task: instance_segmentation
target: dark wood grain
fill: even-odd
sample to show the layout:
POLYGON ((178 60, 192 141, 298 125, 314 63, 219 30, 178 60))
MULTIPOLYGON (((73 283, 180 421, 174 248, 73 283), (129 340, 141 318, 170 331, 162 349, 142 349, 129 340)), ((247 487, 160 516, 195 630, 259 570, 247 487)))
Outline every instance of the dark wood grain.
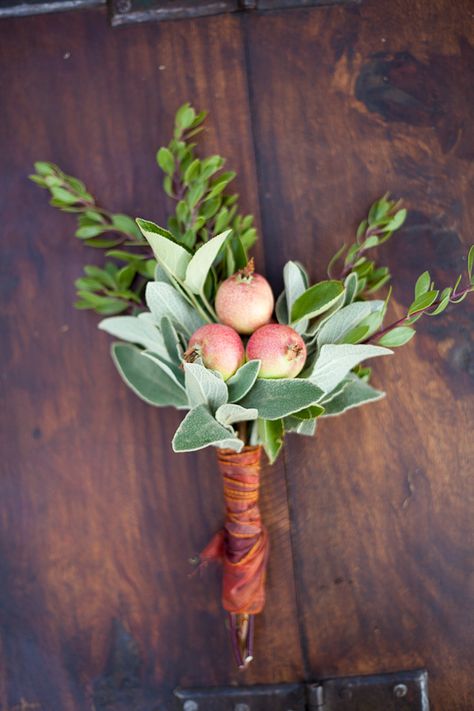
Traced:
MULTIPOLYGON (((302 641, 311 677, 427 666, 434 711, 466 711, 473 708, 471 661, 474 644, 472 567, 474 535, 472 516, 474 500, 472 426, 474 411, 473 301, 448 312, 443 319, 420 323, 419 334, 411 344, 375 367, 374 383, 387 391, 387 400, 321 423, 316 440, 289 439, 285 459, 288 481, 302 641)), ((282 267, 286 259, 300 259, 315 277, 324 278, 324 266, 341 242, 349 240, 370 202, 388 190, 403 198, 412 213, 405 229, 382 249, 385 262, 391 263, 395 284, 393 316, 400 316, 411 299, 414 280, 427 266, 443 286, 465 268, 464 256, 472 239, 474 223, 473 196, 473 7, 471 2, 365 2, 358 8, 337 8, 281 14, 246 18, 251 95, 268 272, 278 286, 282 267)))
POLYGON ((421 326, 418 338, 389 361, 377 364, 374 382, 387 390, 388 400, 321 424, 316 440, 289 439, 285 459, 263 473, 262 510, 272 540, 267 609, 257 622, 257 660, 244 676, 235 675, 219 600, 219 574, 216 568, 189 579, 189 558, 201 549, 222 521, 222 498, 213 452, 173 456, 169 444, 180 415, 147 407, 126 390, 110 364, 107 337, 96 332, 96 317, 73 311, 74 282, 85 260, 84 248, 73 238, 72 218, 45 206, 45 195, 25 179, 34 159, 49 159, 86 180, 89 188, 110 208, 164 222, 168 210, 154 161, 154 149, 169 136, 174 109, 187 99, 212 111, 203 150, 221 152, 238 174, 243 206, 258 214, 261 203, 265 238, 256 255, 277 289, 281 286, 281 268, 289 257, 305 261, 314 277, 324 277, 324 265, 342 240, 349 238, 370 201, 388 189, 404 198, 412 214, 402 233, 382 251, 396 279, 394 315, 410 302, 413 281, 427 265, 442 284, 465 266, 462 256, 473 235, 472 2, 424 1, 370 2, 360 5, 216 18, 109 30, 101 10, 0 22, 2 278, 2 474, 0 480, 0 708, 4 711, 106 711, 168 709, 172 687, 274 682, 428 666, 434 711, 472 710, 472 526, 473 310, 469 303, 421 326))
POLYGON ((109 339, 96 330, 97 317, 73 310, 74 282, 86 260, 101 259, 95 251, 87 253, 74 235, 73 218, 47 207, 45 194, 26 179, 35 159, 55 160, 66 172, 82 177, 101 203, 117 210, 163 222, 168 210, 154 156, 157 146, 169 140, 175 109, 186 100, 213 113, 203 140, 203 151, 223 153, 239 175, 238 187, 244 207, 259 215, 240 25, 233 17, 111 30, 102 11, 0 22, 2 121, 0 125, 2 241, 2 474, 0 480, 1 553, 0 558, 0 709, 12 711, 27 703, 42 711, 149 709, 169 708, 170 691, 176 686, 289 681, 303 676, 297 625, 283 465, 265 473, 262 509, 276 553, 270 565, 267 609, 257 622, 256 662, 244 676, 235 672, 220 597, 219 571, 215 567, 191 578, 189 559, 201 550, 223 521, 223 501, 214 452, 174 456, 169 445, 180 414, 149 408, 124 387, 109 358, 109 339))

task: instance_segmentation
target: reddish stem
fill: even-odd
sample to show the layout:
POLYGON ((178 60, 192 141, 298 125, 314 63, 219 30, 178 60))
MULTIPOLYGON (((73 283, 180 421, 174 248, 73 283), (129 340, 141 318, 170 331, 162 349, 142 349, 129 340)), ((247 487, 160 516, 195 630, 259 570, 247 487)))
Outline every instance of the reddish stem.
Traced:
MULTIPOLYGON (((442 299, 438 299, 428 306, 406 315, 382 329, 381 329, 365 340, 360 343, 365 344, 369 343, 376 339, 380 338, 388 332, 399 326, 408 320, 420 314, 424 313, 430 309, 437 306, 441 303, 442 299)), ((467 293, 473 291, 473 286, 468 286, 459 293, 451 294, 450 301, 451 303, 451 298, 458 299, 467 293)))

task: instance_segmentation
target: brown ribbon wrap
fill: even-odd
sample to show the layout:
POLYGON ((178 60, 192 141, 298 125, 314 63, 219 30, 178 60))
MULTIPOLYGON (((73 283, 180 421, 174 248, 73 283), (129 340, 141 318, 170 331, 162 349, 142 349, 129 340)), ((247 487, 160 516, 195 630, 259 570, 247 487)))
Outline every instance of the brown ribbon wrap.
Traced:
POLYGON ((219 470, 223 479, 226 514, 224 528, 215 535, 200 556, 203 563, 215 560, 221 561, 223 568, 222 603, 234 621, 234 616, 252 616, 262 611, 265 603, 265 581, 269 547, 267 530, 263 525, 258 504, 260 477, 261 446, 247 446, 240 453, 227 449, 217 450, 219 470))

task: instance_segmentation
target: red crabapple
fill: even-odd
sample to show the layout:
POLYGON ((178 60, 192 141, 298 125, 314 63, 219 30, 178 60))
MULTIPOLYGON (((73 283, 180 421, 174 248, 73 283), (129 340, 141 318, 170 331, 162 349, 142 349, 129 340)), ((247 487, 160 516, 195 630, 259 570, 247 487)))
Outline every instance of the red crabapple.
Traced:
POLYGON ((184 360, 190 363, 200 357, 206 367, 220 373, 225 381, 232 376, 235 372, 245 361, 244 347, 241 338, 235 330, 226 325, 211 323, 198 328, 190 338, 187 350, 184 355, 184 360))
POLYGON ((222 282, 217 291, 215 302, 216 311, 220 322, 232 327, 241 334, 251 334, 258 328, 271 320, 274 304, 273 293, 269 284, 264 277, 254 272, 254 263, 252 258, 246 267, 222 282))
POLYGON ((280 324, 269 324, 263 326, 253 333, 248 342, 246 352, 248 360, 258 359, 262 362, 258 378, 294 378, 299 374, 305 364, 307 352, 305 344, 301 336, 289 326, 280 324))

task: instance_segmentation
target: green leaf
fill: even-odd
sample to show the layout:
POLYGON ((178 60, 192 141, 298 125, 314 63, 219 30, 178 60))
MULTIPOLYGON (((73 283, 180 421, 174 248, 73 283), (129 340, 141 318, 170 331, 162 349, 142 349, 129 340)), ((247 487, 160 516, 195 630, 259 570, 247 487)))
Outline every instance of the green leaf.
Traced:
POLYGON ((229 242, 229 245, 232 251, 235 262, 234 272, 245 267, 248 262, 248 256, 246 251, 239 236, 235 234, 233 234, 229 242))
POLYGON ((119 373, 126 384, 142 399, 149 404, 157 406, 164 406, 187 407, 187 400, 185 390, 160 366, 158 362, 144 356, 143 352, 135 346, 127 344, 114 343, 111 350, 113 360, 119 373))
POLYGON ((43 188, 47 188, 48 186, 44 178, 34 174, 32 174, 27 177, 31 180, 31 181, 43 188))
POLYGON ((149 282, 146 287, 145 296, 146 302, 158 325, 164 316, 168 316, 171 320, 177 330, 185 335, 189 339, 191 336, 204 322, 194 308, 189 305, 188 303, 173 286, 161 281, 149 282))
POLYGON ((346 334, 342 340, 342 343, 351 344, 356 344, 364 340, 368 336, 369 330, 369 325, 360 325, 355 327, 351 331, 346 334))
MULTIPOLYGON (((287 325, 289 320, 288 315, 288 311, 286 299, 286 293, 284 290, 278 297, 275 304, 275 313, 278 323, 287 325)), ((306 321, 303 322, 306 324, 306 321)))
POLYGON ((348 341, 344 340, 361 322, 364 319, 372 313, 380 310, 383 306, 384 302, 380 300, 374 300, 372 301, 358 302, 352 303, 342 308, 326 321, 318 333, 317 342, 319 347, 325 344, 334 344, 348 341))
POLYGON ((185 381, 186 390, 190 407, 195 407, 201 404, 205 404, 213 414, 221 405, 226 404, 228 397, 228 392, 226 384, 221 377, 209 369, 197 363, 184 363, 185 381))
POLYGON ((119 339, 133 343, 158 353, 166 357, 167 353, 162 335, 154 323, 145 317, 145 313, 138 316, 118 316, 105 319, 98 324, 98 328, 119 339))
POLYGON ((327 274, 330 278, 332 275, 332 269, 340 258, 341 258, 343 254, 346 249, 346 244, 344 243, 336 252, 330 260, 327 267, 327 274))
POLYGON ((403 346, 411 340, 415 334, 415 329, 407 326, 400 326, 384 334, 377 342, 380 346, 393 347, 403 346))
POLYGON ((68 204, 74 204, 79 202, 79 198, 71 193, 66 189, 61 187, 52 187, 51 192, 52 196, 58 201, 68 204))
POLYGON ((100 225, 90 225, 81 227, 75 232, 75 236, 81 239, 88 239, 99 235, 108 230, 110 230, 110 226, 100 225))
POLYGON ((160 329, 168 356, 171 362, 179 366, 181 365, 182 357, 182 348, 181 348, 178 335, 169 317, 167 316, 163 316, 160 322, 160 329))
POLYGON ((156 156, 157 162, 159 166, 166 174, 171 175, 174 173, 175 167, 175 162, 174 157, 170 150, 165 147, 161 147, 158 151, 156 156))
POLYGON ((437 298, 439 293, 438 290, 430 290, 418 296, 410 306, 408 310, 408 315, 411 315, 416 312, 427 308, 432 305, 437 298))
POLYGON ((123 233, 142 240, 142 236, 140 232, 134 219, 133 219, 127 215, 121 214, 113 214, 112 219, 113 225, 115 229, 123 233))
POLYGON ((132 265, 128 265, 121 268, 117 274, 117 283, 120 288, 126 290, 130 287, 136 275, 137 269, 132 265))
POLYGON ((228 230, 213 238, 201 246, 193 256, 187 267, 184 284, 195 294, 202 294, 205 282, 213 263, 232 230, 228 230))
POLYGON ((189 186, 192 181, 199 175, 201 162, 197 157, 191 163, 186 170, 183 178, 185 185, 189 186))
POLYGON ((128 308, 128 303, 118 298, 108 297, 100 297, 102 302, 95 306, 95 310, 98 314, 105 315, 112 315, 121 313, 128 308))
POLYGON ((261 360, 250 360, 240 367, 232 377, 226 383, 228 388, 229 396, 229 402, 233 403, 242 399, 250 390, 253 386, 258 376, 261 364, 261 360))
POLYGON ((283 421, 280 419, 272 421, 262 419, 258 419, 258 430, 259 438, 268 457, 270 464, 274 463, 283 445, 284 434, 283 421))
POLYGON ((180 280, 184 279, 186 274, 186 270, 191 260, 191 255, 182 247, 174 242, 171 233, 151 222, 137 218, 137 223, 142 233, 149 243, 158 262, 174 277, 180 280))
POLYGON ((44 176, 49 175, 55 172, 56 166, 51 163, 43 161, 38 161, 34 163, 35 170, 39 175, 44 176))
POLYGON ((396 212, 396 213, 391 220, 385 227, 385 230, 392 232, 400 228, 403 224, 406 218, 407 214, 407 210, 403 208, 396 212))
POLYGON ((260 417, 267 420, 276 420, 294 413, 315 403, 322 397, 323 393, 321 389, 308 380, 300 379, 258 379, 248 393, 240 402, 243 407, 258 409, 260 417))
POLYGON ((327 280, 319 283, 311 287, 295 300, 291 312, 291 322, 297 322, 305 317, 312 318, 328 310, 337 300, 344 290, 342 282, 334 280, 327 280))
POLYGON ((474 243, 470 248, 468 254, 467 263, 468 275, 471 282, 472 283, 473 272, 474 264, 474 243))
POLYGON ((306 436, 312 436, 315 434, 317 425, 317 418, 313 419, 302 420, 296 418, 292 415, 284 418, 284 427, 286 431, 306 436))
POLYGON ((340 394, 333 398, 325 404, 325 410, 324 417, 336 416, 348 410, 365 404, 369 402, 378 400, 384 397, 385 393, 375 389, 360 379, 356 376, 351 376, 347 385, 340 394))
POLYGON ((346 278, 344 282, 345 291, 344 306, 348 305, 353 302, 358 292, 358 277, 355 272, 351 272, 346 278))
POLYGON ((175 119, 176 125, 182 129, 185 130, 191 127, 196 118, 196 114, 195 110, 191 107, 189 103, 186 103, 178 109, 175 119))
POLYGON ((310 374, 308 378, 324 391, 328 393, 335 388, 347 374, 350 370, 364 360, 375 357, 388 355, 392 353, 390 350, 377 346, 357 344, 358 345, 346 344, 331 345, 327 344, 322 346, 321 350, 310 374))
POLYGON ((429 272, 425 271, 417 280, 415 286, 415 299, 426 293, 430 289, 431 281, 431 277, 429 272))
POLYGON ((369 237, 362 243, 361 247, 365 250, 372 248, 378 245, 380 240, 378 236, 374 235, 373 235, 369 237))
POLYGON ((193 451, 201 449, 211 445, 231 448, 238 452, 243 448, 244 443, 236 437, 232 437, 228 429, 216 421, 205 405, 201 404, 189 412, 179 426, 172 440, 172 447, 175 452, 188 451, 193 451))
POLYGON ((435 316, 440 314, 446 309, 450 302, 450 298, 452 293, 452 288, 448 287, 441 292, 440 301, 439 305, 432 311, 427 311, 427 315, 431 316, 435 316))
POLYGON ((253 408, 249 409, 236 404, 225 403, 216 410, 216 420, 226 427, 234 423, 248 421, 256 420, 258 416, 258 410, 253 408))
POLYGON ((292 417, 298 420, 311 420, 315 419, 320 416, 325 412, 325 407, 319 404, 316 404, 303 409, 297 412, 293 413, 292 417))
MULTIPOLYGON (((298 298, 307 290, 307 281, 304 274, 299 266, 296 262, 290 261, 285 264, 283 272, 286 300, 286 304, 288 313, 292 312, 293 305, 298 298)), ((296 326, 295 330, 296 330, 300 333, 304 333, 308 324, 308 319, 302 319, 296 326)))

